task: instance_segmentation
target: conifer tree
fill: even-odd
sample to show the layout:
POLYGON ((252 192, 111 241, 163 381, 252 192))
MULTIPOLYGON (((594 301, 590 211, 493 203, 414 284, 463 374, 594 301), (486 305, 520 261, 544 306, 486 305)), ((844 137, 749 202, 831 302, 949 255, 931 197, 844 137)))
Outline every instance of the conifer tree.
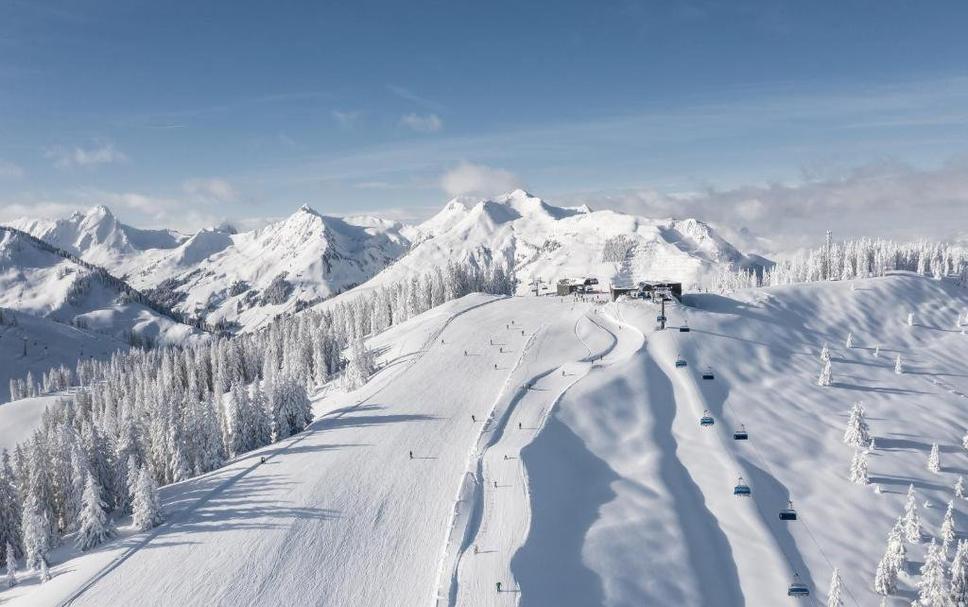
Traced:
POLYGON ((953 501, 949 501, 947 507, 940 530, 941 544, 942 553, 946 558, 950 548, 956 539, 956 535, 954 519, 954 506, 953 501))
POLYGON ((904 535, 907 542, 912 543, 920 543, 922 536, 921 525, 913 484, 911 484, 908 491, 903 518, 904 524, 904 535))
POLYGON ((843 440, 845 444, 856 447, 863 447, 869 445, 871 439, 869 433, 869 428, 864 416, 864 410, 862 404, 858 402, 853 405, 850 412, 848 421, 843 440))
POLYGON ((15 551, 13 545, 7 541, 5 548, 6 572, 6 584, 8 588, 15 586, 18 582, 16 573, 18 564, 15 551))
POLYGON ((827 607, 843 607, 844 604, 842 596, 843 592, 843 583, 838 568, 835 567, 832 573, 827 602, 827 607))
POLYGON ((105 505, 101 498, 101 490, 93 476, 88 472, 83 497, 83 505, 80 515, 80 524, 75 543, 80 550, 86 551, 99 545, 114 535, 114 531, 105 512, 105 505))
POLYGON ((854 345, 854 341, 853 334, 852 332, 848 332, 848 335, 845 342, 845 347, 848 349, 852 349, 854 345))
POLYGON ((968 540, 961 540, 958 544, 950 569, 951 598, 953 603, 958 606, 968 605, 968 540))
POLYGON ((49 570, 49 564, 46 555, 40 559, 39 572, 39 576, 42 584, 48 582, 51 578, 49 570))
POLYGON ((932 539, 927 551, 924 563, 921 568, 921 578, 918 583, 918 606, 923 607, 949 607, 950 590, 945 565, 945 561, 940 548, 932 539))
POLYGON ((927 466, 929 471, 937 474, 941 472, 941 466, 940 449, 938 443, 933 443, 929 456, 927 466))
POLYGON ((903 373, 903 369, 901 355, 897 353, 895 361, 894 372, 899 375, 903 373))
POLYGON ((884 596, 896 594, 898 575, 905 565, 906 559, 906 548, 903 541, 903 523, 900 516, 895 523, 888 537, 886 549, 876 569, 874 588, 875 592, 884 596))
POLYGON ((850 468, 849 480, 854 483, 864 485, 869 484, 868 464, 868 460, 866 451, 862 449, 855 449, 850 468))
POLYGON ((959 476, 955 484, 954 488, 954 492, 955 496, 962 499, 966 498, 966 490, 963 476, 959 476))
POLYGON ((133 526, 140 531, 145 531, 157 526, 164 520, 161 511, 156 484, 144 468, 140 468, 133 503, 133 526))
POLYGON ((832 382, 831 373, 831 364, 830 360, 827 360, 822 363, 822 368, 817 382, 819 386, 830 386, 832 382))

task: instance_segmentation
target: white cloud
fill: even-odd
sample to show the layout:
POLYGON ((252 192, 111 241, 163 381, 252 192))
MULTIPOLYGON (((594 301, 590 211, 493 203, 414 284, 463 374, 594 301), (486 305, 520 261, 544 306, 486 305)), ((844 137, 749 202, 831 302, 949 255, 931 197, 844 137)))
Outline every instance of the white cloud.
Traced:
POLYGON ((513 173, 505 170, 467 162, 462 163, 445 173, 440 180, 440 187, 451 196, 464 195, 492 196, 508 192, 522 186, 519 180, 513 173))
POLYGON ((204 202, 219 202, 223 203, 237 200, 238 194, 232 185, 224 179, 216 178, 210 178, 206 179, 192 179, 183 183, 183 191, 204 202))
POLYGON ((427 133, 438 132, 443 129, 443 122, 436 114, 432 113, 425 115, 421 115, 414 113, 410 113, 401 117, 400 124, 411 129, 416 132, 427 133))
POLYGON ((0 159, 0 179, 17 179, 23 177, 25 173, 24 169, 18 165, 0 159))
POLYGON ((593 208, 608 208, 651 217, 693 217, 741 231, 746 229, 773 242, 772 249, 757 252, 782 252, 819 242, 828 228, 839 238, 868 236, 900 239, 957 237, 965 228, 964 218, 968 216, 968 159, 957 159, 933 169, 924 169, 893 161, 878 162, 819 177, 808 177, 795 184, 748 185, 727 189, 709 188, 683 195, 667 194, 650 189, 580 194, 563 197, 570 203, 586 203, 593 208))
POLYGON ((92 146, 88 147, 73 146, 75 147, 56 146, 47 150, 45 156, 53 160, 56 167, 65 169, 79 167, 90 167, 103 164, 123 163, 128 161, 128 157, 109 142, 95 142, 92 146))

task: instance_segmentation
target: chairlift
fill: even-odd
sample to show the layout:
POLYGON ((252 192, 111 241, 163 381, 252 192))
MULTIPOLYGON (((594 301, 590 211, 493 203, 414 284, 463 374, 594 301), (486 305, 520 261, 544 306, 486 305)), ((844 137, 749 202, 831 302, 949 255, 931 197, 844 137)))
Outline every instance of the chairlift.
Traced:
POLYGON ((779 519, 785 521, 797 521, 797 513, 793 506, 792 501, 788 501, 788 508, 782 509, 779 513, 779 519))
POLYGON ((666 316, 662 315, 658 315, 656 318, 656 322, 661 322, 659 323, 666 322, 667 320, 666 316))
POLYGON ((734 487, 733 494, 735 496, 743 496, 747 497, 751 496, 751 489, 745 482, 742 476, 739 476, 736 486, 734 487))
POLYGON ((683 321, 683 324, 679 326, 679 332, 690 332, 690 328, 689 327, 686 323, 687 322, 683 321))
POLYGON ((700 420, 700 427, 706 427, 714 425, 714 418, 709 414, 708 410, 705 410, 700 420))
POLYGON ((675 367, 678 368, 682 368, 687 367, 687 361, 680 356, 682 355, 677 355, 677 358, 675 362, 675 367))
POLYGON ((798 574, 795 573, 791 584, 788 590, 788 596, 798 598, 811 596, 808 586, 800 581, 798 574))
POLYGON ((733 433, 733 440, 748 440, 748 433, 745 428, 745 426, 741 424, 733 433))
POLYGON ((713 380, 714 378, 714 374, 712 369, 711 368, 707 368, 702 372, 701 377, 704 380, 713 380))

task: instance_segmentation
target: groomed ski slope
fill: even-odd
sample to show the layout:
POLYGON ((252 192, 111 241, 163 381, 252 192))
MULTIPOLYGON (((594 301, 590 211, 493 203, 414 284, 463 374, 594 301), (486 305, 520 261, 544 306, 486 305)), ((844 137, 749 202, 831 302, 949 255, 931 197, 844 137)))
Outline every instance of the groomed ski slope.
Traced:
MULTIPOLYGON (((950 282, 900 274, 884 278, 775 288, 721 296, 700 293, 668 308, 670 329, 655 331, 656 306, 635 300, 601 306, 550 297, 464 298, 396 327, 373 340, 386 366, 357 393, 324 395, 315 404, 321 419, 301 436, 242 458, 217 472, 162 490, 170 522, 149 535, 131 535, 99 551, 68 560, 54 556, 53 581, 40 587, 29 582, 9 594, 11 605, 75 604, 240 605, 714 605, 718 606, 798 604, 785 593, 795 571, 813 592, 801 605, 824 605, 832 567, 841 569, 848 606, 879 604, 871 589, 876 564, 910 483, 916 488, 925 534, 935 536, 958 474, 968 474, 968 456, 959 444, 968 423, 968 338, 955 328, 956 317, 968 306, 967 292, 950 282), (841 442, 848 409, 862 399, 877 446, 870 456, 872 486, 854 485, 846 479, 852 450, 841 442), (820 348, 826 341, 832 352, 834 385, 817 387, 820 348), (935 440, 942 445, 942 473, 927 472, 927 453, 935 440), (792 498, 801 520, 781 523, 776 515, 792 498), (753 491, 750 498, 732 496, 733 486, 741 473, 753 491), (733 441, 732 430, 742 422, 750 434, 749 442, 733 441), (703 409, 716 419, 713 428, 699 428, 703 409), (893 356, 903 357, 905 373, 895 374, 893 356), (706 365, 713 367, 715 380, 700 379, 706 365), (855 348, 843 347, 848 330, 854 334, 855 348), (684 370, 673 365, 679 353, 689 362, 684 370), (687 319, 691 332, 676 330, 687 319)), ((909 566, 890 605, 906 605, 913 599, 924 546, 908 545, 909 566)), ((968 501, 955 503, 957 531, 968 532, 968 501)))

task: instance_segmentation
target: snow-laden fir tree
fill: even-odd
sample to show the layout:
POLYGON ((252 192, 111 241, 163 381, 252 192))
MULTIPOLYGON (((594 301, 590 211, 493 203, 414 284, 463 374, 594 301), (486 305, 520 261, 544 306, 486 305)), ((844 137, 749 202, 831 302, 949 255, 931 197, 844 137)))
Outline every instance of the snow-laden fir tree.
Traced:
POLYGON ((914 543, 919 543, 922 538, 921 524, 913 484, 910 484, 908 490, 903 518, 904 528, 904 535, 907 542, 914 543))
POLYGON ((956 497, 964 499, 967 495, 963 476, 959 476, 954 486, 954 493, 956 497))
POLYGON ((940 448, 938 443, 933 443, 928 459, 927 466, 929 471, 937 474, 941 472, 941 465, 940 448))
POLYGON ((6 585, 9 589, 17 584, 17 561, 14 546, 7 541, 5 549, 6 571, 6 585))
POLYGON ((945 557, 933 538, 926 552, 925 561, 920 570, 921 577, 918 583, 918 607, 950 607, 950 590, 945 563, 945 557))
POLYGON ((967 450, 968 450, 968 431, 966 431, 966 432, 962 439, 962 447, 967 450))
POLYGON ((903 369, 901 355, 897 354, 896 356, 894 370, 895 374, 903 374, 903 369))
POLYGON ((817 382, 819 386, 830 386, 832 382, 831 371, 831 364, 830 360, 822 362, 822 368, 817 382))
POLYGON ((871 440, 869 432, 869 428, 864 415, 864 410, 861 402, 856 402, 851 408, 848 421, 843 438, 845 444, 856 447, 864 447, 868 446, 871 440))
POLYGON ((875 357, 879 357, 880 350, 880 346, 879 345, 875 345, 873 353, 874 358, 875 357))
POLYGON ((353 338, 351 345, 351 357, 344 373, 344 385, 347 390, 352 390, 361 387, 369 378, 375 370, 372 353, 366 347, 362 335, 353 338))
POLYGON ((48 582, 51 578, 49 570, 49 564, 46 556, 41 558, 39 568, 39 577, 42 583, 48 582))
POLYGON ((76 537, 75 544, 83 552, 99 545, 114 535, 114 531, 105 511, 105 505, 101 498, 101 490, 93 476, 88 473, 83 498, 83 505, 80 515, 80 523, 78 532, 76 537))
POLYGON ((884 596, 896 594, 898 576, 905 566, 906 560, 906 547, 904 543, 904 528, 903 519, 899 517, 889 533, 887 543, 884 554, 878 564, 875 575, 874 586, 875 592, 884 596))
POLYGON ((157 526, 164 520, 162 514, 155 482, 144 467, 139 470, 133 503, 133 526, 140 531, 145 531, 157 526))
POLYGON ((854 345, 854 341, 853 334, 852 332, 848 332, 848 335, 845 342, 845 347, 848 349, 852 349, 854 345))
POLYGON ((48 515, 36 490, 30 487, 25 506, 22 515, 22 538, 26 564, 30 568, 36 570, 48 554, 50 547, 50 536, 48 515))
POLYGON ((858 448, 854 452, 850 466, 849 479, 852 483, 864 485, 869 484, 868 456, 866 450, 858 448))
POLYGON ((953 501, 949 501, 947 507, 940 530, 941 545, 942 553, 946 558, 949 553, 950 548, 956 539, 956 533, 954 519, 954 506, 953 501))
POLYGON ((962 540, 958 542, 957 548, 950 567, 950 585, 951 597, 953 604, 959 606, 968 605, 968 540, 962 540))
POLYGON ((828 345, 824 342, 820 355, 820 359, 821 363, 829 362, 831 357, 828 345))
POLYGON ((827 607, 844 607, 843 594, 843 582, 839 572, 839 569, 835 567, 832 573, 830 585, 828 592, 827 607))
POLYGON ((914 325, 915 320, 915 316, 913 312, 908 314, 907 319, 907 324, 909 327, 913 327, 914 325))
POLYGON ((20 556, 21 536, 21 512, 16 479, 7 450, 5 448, 0 455, 0 545, 10 545, 14 547, 16 555, 20 556))

